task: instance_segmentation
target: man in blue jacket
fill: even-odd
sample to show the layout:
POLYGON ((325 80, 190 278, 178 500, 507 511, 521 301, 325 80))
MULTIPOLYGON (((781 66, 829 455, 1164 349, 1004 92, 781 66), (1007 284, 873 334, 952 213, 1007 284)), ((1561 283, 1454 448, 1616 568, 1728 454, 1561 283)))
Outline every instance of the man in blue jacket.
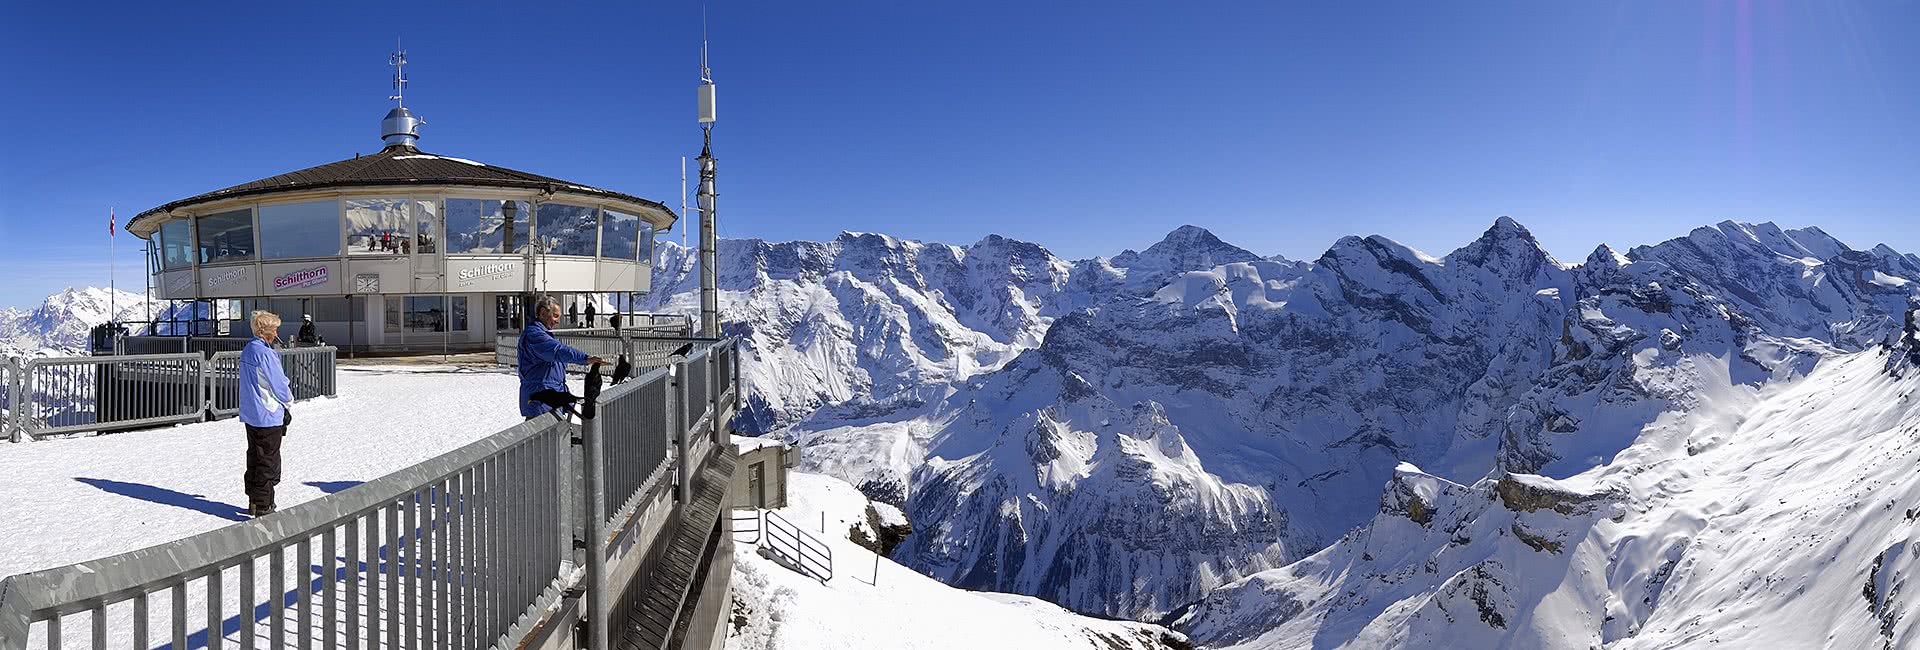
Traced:
POLYGON ((275 487, 280 480, 281 470, 280 446, 291 418, 287 405, 294 400, 277 353, 269 346, 277 339, 277 331, 282 321, 276 314, 263 310, 253 312, 250 321, 254 336, 243 349, 238 370, 237 384, 240 420, 244 423, 248 442, 244 487, 249 500, 249 516, 258 517, 275 511, 275 487))
POLYGON ((519 402, 521 415, 530 420, 550 411, 551 406, 530 400, 533 394, 546 389, 567 392, 565 371, 567 364, 584 365, 603 363, 599 357, 590 356, 559 341, 552 334, 550 330, 560 322, 562 311, 557 302, 550 298, 543 298, 536 304, 536 321, 522 330, 518 343, 519 402))

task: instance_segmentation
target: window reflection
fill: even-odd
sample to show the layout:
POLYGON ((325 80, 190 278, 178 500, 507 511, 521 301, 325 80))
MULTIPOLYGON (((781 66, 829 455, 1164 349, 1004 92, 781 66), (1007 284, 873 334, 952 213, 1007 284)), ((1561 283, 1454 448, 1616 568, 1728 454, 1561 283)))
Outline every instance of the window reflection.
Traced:
POLYGON ((160 261, 163 268, 169 270, 185 269, 192 266, 195 254, 191 232, 191 220, 181 219, 165 223, 160 228, 160 261))
POLYGON ((598 233, 596 208, 555 203, 543 203, 538 206, 539 251, 546 253, 560 255, 591 256, 595 254, 596 238, 598 233))
POLYGON ((199 218, 198 229, 198 250, 200 264, 248 261, 254 259, 254 247, 252 217, 251 210, 243 209, 199 218))
POLYGON ((519 253, 526 251, 529 232, 527 202, 484 199, 447 199, 446 204, 446 253, 453 254, 519 253))
POLYGON ((450 331, 466 331, 468 327, 468 305, 466 296, 390 296, 385 299, 385 316, 384 330, 389 333, 432 333, 450 331), (451 302, 451 311, 446 307, 451 302))
POLYGON ((640 228, 638 262, 651 266, 653 257, 655 230, 651 223, 643 223, 640 228))
POLYGON ((414 204, 416 224, 413 248, 417 253, 435 253, 437 248, 436 243, 439 229, 437 225, 437 205, 435 201, 429 200, 418 200, 414 204))
POLYGON ((641 221, 638 216, 611 210, 605 210, 602 231, 601 255, 607 258, 627 260, 635 260, 639 249, 638 240, 641 221))
POLYGON ((339 205, 332 201, 262 206, 259 210, 259 224, 261 244, 260 258, 265 259, 277 259, 339 256, 339 205))
POLYGON ((364 198, 344 200, 348 250, 350 255, 360 256, 375 255, 400 255, 409 253, 412 247, 409 231, 410 216, 407 212, 409 201, 401 198, 364 198))

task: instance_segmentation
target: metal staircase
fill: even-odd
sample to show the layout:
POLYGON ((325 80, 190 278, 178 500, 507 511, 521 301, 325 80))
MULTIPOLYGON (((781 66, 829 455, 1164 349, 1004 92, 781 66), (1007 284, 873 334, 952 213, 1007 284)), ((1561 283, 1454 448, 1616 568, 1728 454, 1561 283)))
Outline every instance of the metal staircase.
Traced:
POLYGON ((734 541, 738 543, 755 544, 760 552, 786 567, 823 582, 831 581, 834 576, 832 549, 829 545, 801 529, 779 514, 769 510, 747 510, 745 517, 742 510, 736 510, 732 516, 734 541))

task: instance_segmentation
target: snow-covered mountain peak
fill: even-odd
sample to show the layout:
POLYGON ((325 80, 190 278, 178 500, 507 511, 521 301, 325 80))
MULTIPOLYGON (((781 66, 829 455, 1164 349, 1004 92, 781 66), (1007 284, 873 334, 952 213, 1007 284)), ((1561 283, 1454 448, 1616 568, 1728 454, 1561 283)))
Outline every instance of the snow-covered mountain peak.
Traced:
POLYGON ((1179 272, 1209 269, 1218 265, 1262 259, 1259 255, 1224 242, 1207 229, 1191 225, 1183 225, 1170 232, 1160 241, 1140 252, 1128 250, 1112 258, 1111 262, 1115 267, 1134 268, 1179 272))
POLYGON ((1542 265, 1558 265, 1542 247, 1528 229, 1509 217, 1502 216, 1476 240, 1446 256, 1445 261, 1449 264, 1467 264, 1530 275, 1542 265))

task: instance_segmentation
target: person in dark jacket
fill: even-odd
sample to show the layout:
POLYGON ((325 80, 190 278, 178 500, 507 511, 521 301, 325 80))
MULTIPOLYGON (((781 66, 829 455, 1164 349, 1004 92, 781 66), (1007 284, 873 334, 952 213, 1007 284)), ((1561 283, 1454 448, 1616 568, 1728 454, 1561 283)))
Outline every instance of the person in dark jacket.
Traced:
POLYGON ((567 312, 567 321, 571 327, 577 327, 579 323, 578 302, 570 302, 567 312))
POLYGON ((303 315, 303 322, 298 332, 296 341, 301 345, 308 346, 317 346, 323 343, 317 333, 316 326, 310 315, 303 315))
POLYGON ((585 326, 591 328, 596 326, 596 309, 594 305, 589 303, 585 309, 585 315, 586 317, 585 326))
POLYGON ((522 330, 518 343, 518 370, 520 385, 518 394, 520 413, 529 420, 551 411, 551 406, 530 400, 534 394, 543 390, 567 391, 565 371, 568 364, 585 365, 603 363, 602 359, 588 355, 561 342, 550 331, 560 323, 562 309, 551 298, 542 298, 536 305, 536 321, 522 330))
POLYGON ((617 334, 621 329, 621 313, 615 312, 609 316, 610 325, 617 334))
POLYGON ((239 416, 245 426, 248 443, 243 484, 249 500, 249 516, 259 517, 275 512, 275 488, 281 476, 280 446, 292 418, 287 405, 294 399, 277 354, 270 346, 277 340, 281 319, 275 314, 263 310, 253 312, 250 323, 255 337, 247 343, 241 354, 238 375, 239 416))

